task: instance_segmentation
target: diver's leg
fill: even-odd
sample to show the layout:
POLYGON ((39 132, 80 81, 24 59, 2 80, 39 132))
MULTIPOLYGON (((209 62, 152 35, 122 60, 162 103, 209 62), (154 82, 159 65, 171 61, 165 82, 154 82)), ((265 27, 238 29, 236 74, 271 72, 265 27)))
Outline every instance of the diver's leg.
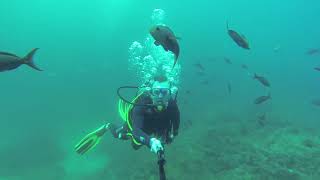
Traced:
POLYGON ((109 128, 111 133, 114 137, 115 138, 121 139, 124 140, 128 140, 129 138, 127 134, 128 130, 127 129, 126 124, 119 126, 116 125, 112 123, 110 123, 109 128))
MULTIPOLYGON (((111 123, 109 126, 110 131, 114 137, 119 139, 126 140, 130 139, 131 137, 128 135, 129 129, 127 125, 128 124, 123 124, 122 126, 118 126, 111 123)), ((135 143, 134 142, 132 139, 131 144, 134 150, 138 150, 143 145, 139 145, 135 143)))

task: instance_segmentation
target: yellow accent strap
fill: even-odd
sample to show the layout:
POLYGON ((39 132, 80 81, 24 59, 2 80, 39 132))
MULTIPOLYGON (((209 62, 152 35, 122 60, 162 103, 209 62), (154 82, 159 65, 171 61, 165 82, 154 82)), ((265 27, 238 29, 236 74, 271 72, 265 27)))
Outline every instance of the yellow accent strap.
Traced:
MULTIPOLYGON (((131 132, 133 129, 130 120, 130 112, 134 106, 134 105, 127 103, 121 99, 119 99, 118 106, 119 116, 120 114, 121 119, 125 121, 127 124, 131 132)), ((140 143, 133 137, 132 133, 128 133, 126 134, 132 137, 134 143, 138 145, 141 145, 141 143, 140 143)), ((135 103, 138 98, 144 93, 142 92, 141 92, 130 102, 135 103)))
POLYGON ((143 145, 134 139, 136 138, 134 138, 132 133, 127 133, 128 136, 132 136, 131 137, 133 141, 136 145, 143 145))

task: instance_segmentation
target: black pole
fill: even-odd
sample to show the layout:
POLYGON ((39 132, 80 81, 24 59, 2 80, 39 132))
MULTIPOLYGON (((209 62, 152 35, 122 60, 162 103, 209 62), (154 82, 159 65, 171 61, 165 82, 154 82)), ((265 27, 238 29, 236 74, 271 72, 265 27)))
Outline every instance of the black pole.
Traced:
POLYGON ((166 161, 164 156, 164 152, 163 150, 159 150, 157 154, 158 154, 158 158, 159 172, 160 180, 166 180, 166 177, 164 167, 166 161))

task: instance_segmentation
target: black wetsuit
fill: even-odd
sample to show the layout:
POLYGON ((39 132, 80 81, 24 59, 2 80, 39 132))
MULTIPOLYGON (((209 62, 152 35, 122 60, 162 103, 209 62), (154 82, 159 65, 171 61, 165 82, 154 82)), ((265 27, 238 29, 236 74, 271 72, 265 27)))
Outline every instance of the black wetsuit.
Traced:
MULTIPOLYGON (((143 145, 150 147, 150 136, 158 138, 161 142, 166 144, 171 143, 172 139, 171 140, 170 135, 177 136, 180 122, 180 114, 179 109, 175 100, 171 99, 170 98, 167 108, 160 112, 157 112, 154 107, 150 106, 142 106, 136 105, 132 110, 130 116, 132 124, 132 134, 134 139, 143 145)), ((131 138, 126 135, 130 131, 126 122, 122 127, 117 127, 111 123, 110 130, 114 137, 122 139, 127 139, 131 138)), ((142 95, 136 102, 138 104, 152 104, 152 101, 150 97, 146 95, 142 95)), ((140 147, 133 143, 132 144, 136 150, 140 147)))

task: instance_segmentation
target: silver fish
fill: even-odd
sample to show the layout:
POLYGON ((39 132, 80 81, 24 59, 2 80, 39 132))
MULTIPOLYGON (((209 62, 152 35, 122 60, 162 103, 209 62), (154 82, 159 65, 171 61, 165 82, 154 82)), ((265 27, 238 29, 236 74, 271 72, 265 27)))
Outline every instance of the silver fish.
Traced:
POLYGON ((241 67, 242 68, 246 70, 248 70, 248 66, 246 64, 242 64, 241 67))
POLYGON ((229 35, 232 39, 238 46, 248 50, 250 49, 249 44, 244 35, 239 34, 239 33, 234 30, 229 29, 228 22, 227 23, 227 31, 229 35))
POLYGON ((200 63, 194 63, 196 64, 192 64, 201 71, 205 71, 205 70, 204 66, 200 63))
POLYGON ((6 52, 0 52, 0 72, 12 70, 17 68, 23 64, 25 64, 36 70, 41 71, 43 71, 37 67, 34 63, 33 61, 33 57, 38 48, 36 48, 30 51, 25 57, 21 58, 14 54, 6 52))
POLYGON ((224 57, 224 61, 228 64, 232 64, 231 60, 228 58, 224 57))
POLYGON ((231 84, 229 81, 227 85, 228 93, 231 94, 232 89, 231 84))
POLYGON ((311 49, 307 51, 306 54, 309 55, 314 55, 319 53, 320 51, 320 49, 311 49))
POLYGON ((263 114, 259 116, 258 117, 258 124, 261 126, 265 126, 266 122, 266 113, 263 114))
POLYGON ((265 77, 261 76, 260 76, 255 73, 253 78, 258 80, 259 82, 265 86, 270 87, 271 86, 269 82, 265 77))
POLYGON ((310 102, 315 106, 319 106, 320 108, 320 99, 315 99, 310 102))
POLYGON ((314 70, 319 71, 320 71, 320 67, 315 67, 314 70))
POLYGON ((260 104, 270 99, 271 99, 271 97, 270 93, 266 96, 261 96, 255 99, 254 103, 256 104, 260 104))

